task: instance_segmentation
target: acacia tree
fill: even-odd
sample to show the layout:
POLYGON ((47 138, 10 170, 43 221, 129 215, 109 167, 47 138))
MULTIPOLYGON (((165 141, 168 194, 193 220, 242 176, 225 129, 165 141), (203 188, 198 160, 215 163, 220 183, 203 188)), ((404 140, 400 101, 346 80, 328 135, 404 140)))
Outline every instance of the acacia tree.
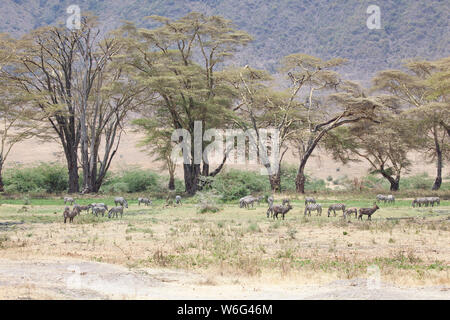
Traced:
POLYGON ((366 120, 344 127, 339 128, 329 134, 324 141, 325 148, 332 153, 334 159, 339 160, 345 164, 349 162, 357 162, 364 158, 369 164, 371 169, 371 173, 378 173, 390 182, 390 191, 399 191, 401 175, 407 172, 411 164, 408 158, 410 130, 403 119, 404 115, 395 115, 391 113, 384 113, 384 115, 378 117, 378 123, 366 120))
POLYGON ((35 30, 17 42, 18 54, 13 64, 3 72, 3 77, 14 82, 38 109, 57 136, 63 148, 66 158, 69 174, 69 193, 79 192, 79 178, 78 169, 81 162, 84 181, 83 192, 97 192, 116 152, 120 141, 121 127, 127 113, 136 103, 135 98, 140 89, 124 75, 119 64, 113 63, 113 58, 120 53, 121 44, 113 35, 101 38, 95 17, 86 16, 81 19, 80 29, 70 30, 62 26, 46 27, 35 30), (105 144, 103 156, 100 155, 101 141, 105 144))
MULTIPOLYGON (((139 29, 129 23, 123 29, 128 46, 128 65, 133 67, 135 72, 135 79, 149 91, 156 94, 156 98, 149 107, 155 109, 166 115, 172 129, 185 129, 191 136, 190 146, 194 145, 194 132, 196 128, 195 121, 201 121, 201 127, 202 137, 206 129, 213 128, 223 128, 228 125, 224 120, 224 115, 231 111, 231 97, 230 88, 223 83, 217 75, 222 71, 217 71, 218 67, 231 57, 236 50, 250 42, 250 37, 245 33, 234 29, 230 21, 218 16, 208 17, 198 13, 191 13, 186 16, 177 20, 155 16, 149 17, 159 22, 163 25, 152 30, 144 29, 139 29)), ((226 160, 225 154, 222 162, 215 171, 210 170, 208 162, 202 157, 200 163, 196 163, 195 151, 192 147, 188 160, 183 163, 185 187, 188 194, 195 194, 199 186, 199 176, 214 176, 220 171, 226 160)), ((206 143, 202 143, 203 150, 206 143)))
MULTIPOLYGON (((281 164, 284 156, 288 150, 288 141, 295 132, 299 125, 300 118, 298 112, 300 106, 298 102, 292 98, 296 93, 284 90, 275 91, 270 88, 273 80, 266 71, 252 69, 248 66, 242 68, 229 70, 226 78, 236 90, 236 101, 232 118, 236 126, 247 132, 249 136, 249 142, 256 151, 259 162, 262 163, 267 170, 272 191, 281 191, 281 164), (270 138, 262 136, 261 129, 272 128, 278 130, 278 143, 272 146, 270 138), (269 159, 269 150, 275 158, 276 163, 272 163, 269 159)), ((272 140, 276 137, 270 137, 272 140)))
POLYGON ((312 154, 327 134, 338 127, 366 119, 371 120, 375 119, 374 113, 380 102, 368 97, 357 84, 349 81, 342 81, 338 73, 332 70, 346 62, 344 59, 337 58, 326 61, 319 58, 303 54, 295 54, 283 58, 282 71, 286 73, 290 82, 291 100, 297 100, 299 104, 298 116, 300 120, 300 126, 290 140, 296 146, 299 159, 299 167, 296 178, 296 191, 304 194, 306 180, 305 167, 312 154), (330 90, 334 92, 330 95, 330 90))
POLYGON ((396 70, 388 70, 378 73, 374 80, 374 90, 389 93, 392 97, 397 99, 403 108, 408 110, 406 114, 413 122, 411 133, 415 141, 413 148, 422 152, 429 159, 436 162, 436 179, 431 189, 438 190, 442 182, 442 170, 445 159, 449 160, 450 141, 449 134, 450 104, 449 100, 450 90, 450 58, 431 62, 427 61, 412 61, 405 64, 406 71, 396 70))

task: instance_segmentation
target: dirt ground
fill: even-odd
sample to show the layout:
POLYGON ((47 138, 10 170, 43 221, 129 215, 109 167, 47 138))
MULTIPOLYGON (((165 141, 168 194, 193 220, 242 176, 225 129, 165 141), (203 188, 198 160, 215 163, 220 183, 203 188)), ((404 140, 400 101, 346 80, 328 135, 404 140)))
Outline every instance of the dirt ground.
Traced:
POLYGON ((187 272, 158 269, 148 269, 131 270, 125 267, 109 264, 71 259, 62 259, 20 261, 0 259, 0 299, 195 299, 267 299, 271 300, 282 299, 366 299, 370 300, 389 299, 450 299, 450 288, 445 286, 437 286, 421 288, 403 288, 382 283, 377 287, 371 287, 366 279, 339 280, 323 285, 268 284, 261 282, 245 282, 238 284, 227 284, 228 278, 220 279, 221 283, 209 284, 200 284, 203 279, 202 274, 194 272, 187 272))

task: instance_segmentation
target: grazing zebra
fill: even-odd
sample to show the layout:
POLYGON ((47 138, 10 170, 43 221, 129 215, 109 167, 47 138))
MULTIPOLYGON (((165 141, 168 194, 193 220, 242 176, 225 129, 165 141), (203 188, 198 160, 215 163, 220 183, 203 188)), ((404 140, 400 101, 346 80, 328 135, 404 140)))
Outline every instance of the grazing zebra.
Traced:
POLYGON ((92 208, 91 209, 94 207, 103 207, 107 210, 108 210, 108 206, 106 204, 102 203, 92 203, 88 205, 92 208))
POLYGON ((385 202, 391 203, 395 203, 395 197, 393 195, 389 195, 386 197, 386 201, 385 202))
POLYGON ((433 208, 436 203, 436 205, 440 205, 440 198, 438 197, 429 197, 425 198, 427 199, 429 204, 430 204, 433 208))
POLYGON ((79 208, 74 207, 72 211, 69 210, 71 209, 67 206, 66 206, 64 211, 63 214, 64 219, 64 223, 66 223, 66 220, 69 219, 69 223, 72 223, 75 216, 79 214, 81 212, 77 209, 79 208))
POLYGON ((375 211, 379 209, 379 208, 376 203, 374 203, 374 207, 370 208, 360 208, 359 210, 359 214, 358 219, 362 220, 362 216, 364 215, 368 215, 368 220, 371 220, 371 216, 375 211))
POLYGON ((307 212, 310 217, 311 215, 311 211, 317 211, 317 215, 321 215, 322 211, 322 207, 321 204, 320 204, 312 203, 314 204, 310 204, 306 205, 304 213, 305 217, 307 214, 307 212))
POLYGON ((175 198, 176 204, 182 204, 181 201, 181 196, 177 195, 175 198))
POLYGON ((342 203, 337 203, 339 204, 333 204, 329 206, 328 211, 328 217, 330 217, 331 210, 332 211, 334 212, 334 216, 336 216, 336 210, 342 210, 342 211, 345 216, 345 213, 346 205, 342 203))
POLYGON ((422 205, 428 207, 429 203, 429 199, 427 198, 417 198, 413 200, 412 205, 414 208, 417 204, 417 206, 422 207, 422 205))
POLYGON ((348 215, 349 216, 354 213, 355 214, 355 218, 357 218, 357 215, 358 209, 354 207, 352 208, 347 209, 344 213, 344 217, 345 219, 348 215))
POLYGON ((122 197, 116 197, 114 200, 116 207, 119 203, 122 207, 128 208, 128 204, 126 200, 122 197))
POLYGON ((64 204, 67 205, 65 204, 70 203, 70 205, 73 205, 74 201, 75 201, 74 198, 70 197, 64 197, 64 204))
POLYGON ((121 219, 123 215, 123 207, 121 206, 117 206, 112 208, 111 208, 108 213, 108 218, 114 217, 114 215, 117 219, 118 217, 119 212, 120 214, 121 219))
POLYGON ((258 199, 252 196, 247 196, 240 199, 240 205, 241 209, 243 207, 250 208, 250 204, 252 205, 252 209, 254 206, 254 202, 258 201, 256 200, 258 199))
POLYGON ((287 206, 281 205, 276 205, 272 207, 273 211, 273 219, 278 219, 278 214, 281 214, 283 220, 285 219, 285 215, 288 211, 292 209, 293 208, 288 202, 288 204, 287 206))
POLYGON ((376 201, 379 202, 383 201, 386 202, 387 198, 385 195, 379 194, 376 196, 376 201))
POLYGON ((138 198, 138 205, 140 206, 141 203, 145 204, 147 206, 152 204, 152 201, 150 199, 146 198, 138 198))
POLYGON ((92 213, 96 216, 98 217, 98 214, 101 213, 103 217, 107 210, 108 209, 103 206, 96 206, 92 207, 92 213))
POLYGON ((305 200, 305 205, 307 205, 309 203, 315 204, 316 202, 316 200, 312 197, 306 197, 305 200))
POLYGON ((269 216, 273 216, 273 204, 274 200, 272 196, 269 196, 267 200, 269 205, 269 207, 267 211, 267 218, 269 218, 269 216))

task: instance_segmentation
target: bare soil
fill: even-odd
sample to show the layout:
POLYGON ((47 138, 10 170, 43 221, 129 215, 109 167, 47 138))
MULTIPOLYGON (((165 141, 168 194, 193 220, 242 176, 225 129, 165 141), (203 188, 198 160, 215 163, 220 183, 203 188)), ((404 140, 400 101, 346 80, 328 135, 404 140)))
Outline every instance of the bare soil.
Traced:
POLYGON ((206 283, 200 284, 203 280, 202 274, 194 272, 188 272, 158 269, 145 269, 131 270, 125 267, 109 264, 79 260, 58 258, 58 259, 22 261, 4 259, 0 259, 0 299, 257 299, 364 299, 371 300, 394 299, 450 299, 450 288, 445 286, 439 286, 420 288, 403 288, 382 283, 379 287, 373 288, 367 285, 367 279, 338 280, 324 285, 277 285, 262 283, 227 284, 227 279, 221 279, 219 283, 210 284, 206 283))

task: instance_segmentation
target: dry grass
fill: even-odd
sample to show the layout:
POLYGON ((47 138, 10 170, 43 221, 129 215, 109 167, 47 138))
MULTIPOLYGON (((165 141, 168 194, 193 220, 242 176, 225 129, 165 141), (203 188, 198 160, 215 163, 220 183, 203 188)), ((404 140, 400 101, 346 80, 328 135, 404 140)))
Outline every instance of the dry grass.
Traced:
MULTIPOLYGON (((110 220, 85 214, 76 218, 73 224, 63 224, 59 206, 36 206, 23 210, 21 205, 4 205, 0 207, 0 222, 23 219, 26 223, 8 226, 0 231, 0 250, 2 257, 16 260, 51 257, 68 257, 117 264, 135 268, 149 267, 178 268, 203 272, 206 279, 222 276, 237 279, 266 279, 275 283, 282 281, 295 281, 305 283, 319 283, 336 279, 348 279, 365 276, 367 267, 374 264, 379 266, 384 281, 402 285, 450 285, 449 269, 450 255, 450 221, 444 216, 438 216, 405 207, 383 208, 375 215, 372 222, 351 220, 347 222, 338 217, 315 216, 304 218, 300 204, 288 214, 285 221, 275 221, 265 218, 265 207, 261 206, 254 210, 239 209, 236 205, 228 205, 219 213, 204 215, 198 214, 194 205, 189 204, 174 208, 153 207, 144 209, 132 205, 126 212, 123 219, 110 220), (387 220, 386 217, 405 216, 415 216, 419 214, 426 217, 407 220, 387 220)), ((210 285, 216 281, 205 280, 210 285)), ((450 209, 441 205, 440 210, 450 209)))

